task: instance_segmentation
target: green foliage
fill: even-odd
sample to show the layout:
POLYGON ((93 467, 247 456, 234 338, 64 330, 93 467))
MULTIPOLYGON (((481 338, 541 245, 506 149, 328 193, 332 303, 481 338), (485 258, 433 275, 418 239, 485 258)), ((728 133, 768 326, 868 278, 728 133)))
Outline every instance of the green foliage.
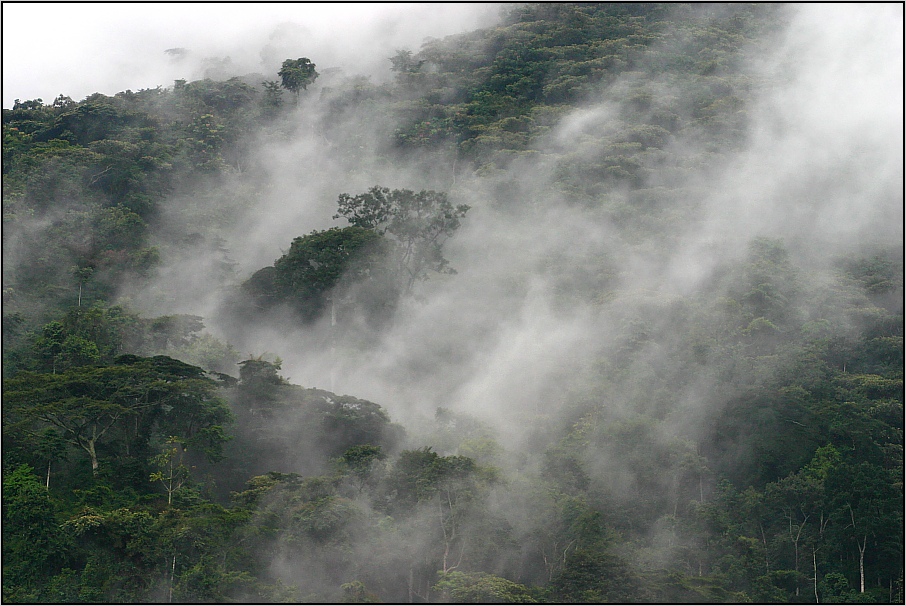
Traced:
POLYGON ((123 355, 110 365, 78 367, 53 375, 24 372, 3 382, 6 399, 4 433, 16 431, 35 437, 49 427, 56 427, 64 440, 88 454, 93 471, 97 476, 101 457, 125 455, 117 449, 144 448, 156 432, 167 436, 178 436, 190 448, 197 448, 209 457, 217 458, 227 437, 223 428, 233 417, 224 402, 215 396, 215 382, 203 376, 203 370, 163 356, 144 358, 123 355))
POLYGON ((232 490, 239 490, 236 481, 272 470, 294 471, 305 470, 308 474, 340 469, 351 470, 356 477, 352 482, 360 493, 373 479, 365 467, 397 449, 404 436, 403 428, 393 423, 381 406, 369 401, 316 389, 307 389, 291 384, 279 374, 280 362, 271 363, 259 358, 240 362, 240 379, 237 385, 225 392, 236 413, 237 419, 234 438, 227 447, 227 457, 242 472, 234 478, 227 478, 224 483, 232 490))
POLYGON ((53 573, 56 567, 65 559, 66 539, 60 534, 54 507, 47 491, 27 465, 22 465, 3 475, 3 600, 22 601, 34 600, 40 587, 53 573))
POLYGON ((178 89, 184 105, 189 105, 195 114, 212 114, 223 117, 230 116, 241 118, 241 114, 249 109, 257 100, 258 92, 255 88, 244 82, 239 78, 234 77, 223 81, 207 79, 187 83, 178 89))
POLYGON ((429 447, 420 449, 403 451, 394 465, 393 470, 387 480, 387 490, 390 501, 397 507, 410 508, 419 502, 432 499, 438 492, 451 490, 462 491, 462 495, 467 498, 471 493, 478 469, 472 460, 466 457, 456 456, 441 457, 429 447))
POLYGON ((529 604, 537 603, 528 589, 524 586, 504 578, 485 573, 467 573, 456 571, 441 574, 440 581, 431 589, 442 594, 444 602, 486 604, 508 603, 529 604))
POLYGON ((561 602, 584 603, 624 602, 642 595, 641 581, 622 558, 603 552, 578 549, 568 555, 563 569, 553 580, 551 584, 553 595, 561 602))
POLYGON ((380 603, 376 595, 368 591, 365 585, 360 581, 354 581, 349 583, 345 583, 340 587, 343 591, 343 603, 350 603, 354 604, 367 603, 380 603))
MULTIPOLYGON (((320 76, 309 59, 286 60, 274 82, 255 75, 88 97, 19 101, 3 112, 3 600, 10 602, 260 602, 287 601, 519 603, 552 602, 903 602, 903 268, 900 248, 865 240, 861 251, 806 262, 799 242, 784 242, 769 231, 749 241, 741 258, 723 257, 693 292, 629 293, 640 267, 681 241, 711 195, 711 179, 747 142, 751 109, 776 90, 749 58, 775 47, 789 14, 785 5, 674 5, 619 3, 539 3, 508 6, 499 25, 397 51, 389 60, 393 80, 380 84, 335 73, 301 122, 283 111, 284 89, 298 96, 320 76), (241 321, 270 322, 291 307, 312 336, 330 313, 332 340, 365 341, 392 316, 400 298, 433 273, 453 273, 442 250, 470 209, 450 201, 463 186, 486 195, 490 211, 530 217, 551 198, 575 206, 576 215, 608 226, 612 247, 547 254, 540 265, 559 312, 583 309, 614 321, 589 370, 564 376, 539 404, 506 422, 527 425, 524 444, 461 412, 440 408, 416 450, 381 405, 293 384, 281 375, 281 360, 241 359, 231 346, 204 332, 204 318, 186 315, 144 317, 114 303, 118 297, 146 295, 153 269, 205 251, 197 243, 230 226, 231 213, 268 194, 269 175, 252 152, 257 142, 290 141, 302 124, 342 152, 350 181, 409 165, 429 183, 452 182, 450 193, 373 187, 361 194, 340 194, 337 214, 350 224, 295 238, 285 255, 244 282, 241 321), (512 177, 521 163, 548 171, 551 180, 512 177), (177 211, 182 199, 203 210, 177 211)), ((231 262, 220 245, 218 274, 228 276, 231 262)), ((208 60, 212 75, 228 61, 208 60)), ((489 250, 510 237, 494 233, 489 250)))
POLYGON ((452 206, 446 193, 431 191, 392 190, 375 185, 365 193, 354 196, 340 194, 338 202, 338 214, 333 218, 345 217, 353 226, 372 230, 394 241, 393 268, 405 293, 409 293, 416 281, 427 279, 428 272, 455 273, 442 255, 442 248, 445 241, 451 237, 460 226, 460 219, 464 218, 469 209, 467 205, 452 206))
POLYGON ((181 488, 190 478, 189 469, 182 463, 183 446, 176 437, 172 437, 167 440, 166 446, 162 452, 151 459, 152 466, 157 469, 150 476, 150 481, 161 483, 167 492, 168 498, 168 505, 172 505, 173 494, 181 488))
POLYGON ((306 90, 308 85, 314 82, 319 75, 315 68, 315 64, 305 57, 297 59, 288 59, 284 61, 278 73, 281 79, 282 86, 298 96, 301 90, 306 90))
POLYGON ((353 473, 357 474, 361 474, 369 472, 376 462, 385 458, 383 451, 379 446, 375 446, 368 444, 360 444, 346 450, 339 459, 344 468, 353 473))
POLYGON ((256 309, 268 309, 281 304, 289 304, 304 323, 318 319, 329 307, 332 322, 361 313, 373 324, 379 324, 391 314, 401 294, 410 293, 415 282, 427 279, 429 272, 455 273, 442 255, 443 244, 458 228, 468 209, 466 205, 453 206, 444 193, 431 191, 391 190, 376 186, 357 196, 340 194, 337 218, 344 216, 352 225, 345 228, 333 228, 294 239, 288 252, 276 260, 273 267, 259 270, 241 288, 251 299, 256 309))
POLYGON ((268 298, 290 302, 306 322, 318 317, 329 303, 333 306, 351 295, 346 292, 354 285, 380 280, 385 246, 379 234, 361 227, 334 228, 294 239, 289 251, 274 263, 273 290, 269 291, 263 284, 265 277, 255 274, 259 278, 248 287, 259 302, 266 303, 268 298))

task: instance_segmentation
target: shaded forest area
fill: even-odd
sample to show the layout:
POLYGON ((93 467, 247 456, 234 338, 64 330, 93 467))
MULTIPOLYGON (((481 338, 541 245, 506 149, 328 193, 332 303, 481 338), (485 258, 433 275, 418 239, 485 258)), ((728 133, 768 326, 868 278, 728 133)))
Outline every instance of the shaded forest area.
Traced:
POLYGON ((792 17, 785 5, 552 3, 509 6, 498 25, 400 50, 388 60, 385 84, 318 69, 318 57, 287 59, 279 72, 194 81, 107 96, 18 101, 3 113, 3 600, 8 603, 91 602, 601 603, 606 602, 903 603, 903 235, 816 250, 770 231, 742 237, 738 255, 715 256, 707 276, 688 289, 652 289, 640 259, 668 258, 706 223, 713 180, 753 143, 754 105, 777 85, 749 59, 775 47, 792 17), (574 352, 579 361, 531 404, 516 402, 494 420, 446 405, 411 420, 395 405, 296 384, 282 374, 293 352, 242 354, 250 334, 264 327, 306 335, 325 357, 374 350, 439 288, 467 279, 476 261, 461 250, 492 210, 517 227, 548 209, 594 219, 610 254, 576 248, 507 273, 496 288, 521 298, 534 278, 543 279, 554 313, 591 310, 597 347, 574 352), (265 147, 313 137, 354 170, 325 203, 343 226, 305 225, 272 264, 254 267, 234 256, 229 231, 256 210, 272 176, 265 147), (148 313, 145 297, 167 298, 167 271, 179 266, 219 290, 212 314, 148 313), (401 188, 395 175, 403 168, 425 181, 401 188), (607 119, 579 121, 602 99, 607 119))

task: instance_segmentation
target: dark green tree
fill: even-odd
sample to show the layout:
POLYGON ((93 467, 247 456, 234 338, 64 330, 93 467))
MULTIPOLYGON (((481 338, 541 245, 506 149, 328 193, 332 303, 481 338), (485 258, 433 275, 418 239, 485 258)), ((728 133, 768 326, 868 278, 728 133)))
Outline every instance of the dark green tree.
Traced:
POLYGON ((425 60, 417 60, 413 59, 413 52, 407 49, 398 49, 393 57, 389 58, 392 65, 391 70, 399 74, 413 73, 417 72, 425 62, 425 60))
POLYGON ((274 263, 273 284, 278 298, 291 303, 305 321, 311 321, 318 317, 329 304, 332 314, 336 315, 338 299, 344 298, 344 290, 355 284, 379 278, 384 255, 385 245, 379 234, 363 227, 333 228, 294 239, 289 251, 274 263))
POLYGON ((98 475, 101 445, 124 447, 123 455, 142 444, 147 444, 154 434, 165 437, 178 436, 182 443, 217 459, 226 438, 224 426, 231 421, 231 412, 215 394, 216 382, 204 376, 203 370, 163 356, 148 358, 122 356, 111 366, 77 367, 56 375, 24 372, 4 381, 5 411, 4 431, 40 435, 50 426, 59 430, 62 439, 88 454, 93 474, 98 475))
POLYGON ((264 95, 262 99, 262 113, 265 117, 272 118, 278 114, 283 105, 283 93, 280 82, 269 80, 262 83, 264 90, 264 95))
POLYGON ((641 580, 625 560, 605 550, 578 549, 566 555, 564 567, 551 583, 554 597, 566 603, 590 603, 627 602, 636 601, 640 594, 641 580))
POLYGON ((284 61, 281 68, 278 72, 282 82, 282 86, 293 93, 298 97, 301 90, 306 90, 308 85, 314 82, 319 75, 315 68, 315 64, 311 62, 308 58, 303 57, 294 60, 288 59, 284 61))
POLYGON ((377 466, 386 456, 381 447, 368 444, 358 444, 346 450, 337 460, 343 472, 348 473, 353 481, 359 495, 371 479, 372 474, 377 466))
POLYGON ((47 490, 27 465, 23 465, 3 475, 3 520, 2 529, 3 601, 27 602, 36 600, 35 594, 64 560, 65 540, 55 516, 54 508, 47 490))
POLYGON ((482 572, 468 572, 451 571, 442 574, 439 581, 431 590, 440 593, 444 602, 462 604, 496 604, 500 603, 527 604, 538 603, 525 586, 505 578, 482 572))
POLYGON ((894 474, 866 461, 844 461, 829 471, 826 481, 826 487, 835 523, 829 530, 838 551, 849 565, 844 573, 852 571, 855 575, 853 586, 858 586, 859 594, 866 594, 871 579, 886 578, 890 584, 902 570, 895 562, 903 562, 903 500, 902 483, 898 487, 894 474))
POLYGON ((279 387, 288 383, 279 373, 282 363, 279 358, 272 363, 265 360, 260 356, 240 362, 238 389, 240 404, 244 407, 260 412, 270 411, 277 401, 279 394, 279 387))

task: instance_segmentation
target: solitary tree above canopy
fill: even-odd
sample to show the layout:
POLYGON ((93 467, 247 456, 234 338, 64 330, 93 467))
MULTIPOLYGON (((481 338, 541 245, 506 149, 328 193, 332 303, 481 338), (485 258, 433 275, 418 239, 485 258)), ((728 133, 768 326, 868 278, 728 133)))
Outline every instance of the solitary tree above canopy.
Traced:
POLYGON ((428 191, 396 190, 375 186, 364 193, 354 196, 345 193, 340 195, 338 201, 338 213, 334 218, 344 217, 354 226, 375 230, 395 243, 395 266, 405 292, 410 292, 415 281, 427 279, 428 272, 455 273, 441 253, 445 241, 455 233, 470 207, 466 205, 453 205, 445 192, 428 191))
POLYGON ((305 90, 309 84, 313 83, 319 75, 315 68, 316 66, 307 58, 303 57, 294 60, 288 59, 284 61, 281 68, 278 73, 281 78, 283 87, 297 95, 299 94, 300 90, 305 90))

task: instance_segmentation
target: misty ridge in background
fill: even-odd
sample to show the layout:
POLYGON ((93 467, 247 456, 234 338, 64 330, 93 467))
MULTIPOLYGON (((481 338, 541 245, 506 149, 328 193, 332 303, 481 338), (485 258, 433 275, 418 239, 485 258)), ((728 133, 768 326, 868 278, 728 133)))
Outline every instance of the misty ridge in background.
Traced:
POLYGON ((304 6, 269 3, 233 7, 193 5, 175 6, 128 3, 114 3, 96 10, 55 2, 53 13, 45 16, 43 24, 48 39, 40 49, 33 47, 27 59, 15 50, 28 44, 28 30, 15 25, 35 18, 42 9, 26 4, 10 4, 3 8, 8 26, 4 31, 6 95, 3 106, 12 107, 13 99, 52 98, 62 91, 77 100, 97 92, 110 95, 129 89, 134 90, 172 85, 175 79, 199 80, 207 77, 220 79, 258 73, 273 76, 283 60, 298 53, 300 39, 317 47, 319 64, 326 68, 342 66, 350 74, 372 74, 383 81, 390 79, 385 60, 398 48, 417 48, 426 37, 441 37, 491 24, 498 16, 499 6, 491 2, 470 7, 454 3, 437 6, 426 4, 308 3, 304 6), (74 23, 85 36, 78 44, 58 45, 71 31, 74 23))
POLYGON ((175 41, 150 63, 192 75, 165 87, 4 109, 5 165, 16 167, 4 192, 4 353, 13 405, 3 428, 13 495, 39 512, 22 528, 55 528, 40 512, 66 520, 73 557, 7 570, 12 594, 27 602, 48 587, 66 597, 168 600, 487 602, 885 601, 902 595, 902 426, 903 86, 902 7, 890 5, 409 5, 364 24, 350 18, 340 30, 317 20, 262 25, 233 51, 175 41), (222 399, 204 414, 224 425, 205 428, 221 460, 172 446, 163 420, 115 428, 91 455, 100 476, 77 448, 58 450, 28 403, 47 396, 40 384, 91 377, 93 365, 184 373, 222 399), (348 226, 337 203, 377 186, 448 201, 462 212, 440 251, 454 272, 428 272, 408 290, 396 282, 393 233, 348 226), (275 276, 306 243, 312 259, 338 241, 355 248, 344 275, 309 299, 277 293, 275 276), (279 86, 280 62, 303 57, 315 64, 319 75, 297 94, 279 86), (117 568, 116 538, 153 532, 162 539, 135 550, 135 572, 117 568), (205 368, 210 386, 177 361, 137 358, 162 354, 205 368), (43 467, 56 504, 38 498, 43 467), (174 472, 177 455, 193 465, 185 477, 174 472), (420 27, 455 34, 425 39, 420 27), (128 576, 137 593, 116 588, 128 576), (158 492, 146 494, 149 468, 158 492))
MULTIPOLYGON (((612 151, 632 104, 649 103, 648 114, 680 109, 690 93, 664 79, 648 79, 644 67, 625 75, 551 123, 529 152, 480 177, 458 167, 454 152, 434 152, 427 161, 388 161, 388 145, 397 126, 387 108, 391 100, 355 104, 341 113, 332 110, 358 85, 338 75, 323 75, 284 128, 292 133, 251 146, 247 163, 255 167, 252 176, 234 176, 241 184, 185 200, 202 214, 177 219, 183 225, 217 227, 206 213, 236 211, 216 233, 241 280, 279 257, 293 237, 342 223, 331 219, 339 193, 358 193, 373 185, 445 191, 473 209, 448 249, 457 276, 422 283, 421 300, 401 310, 391 329, 363 352, 352 343, 338 359, 326 360, 320 349, 330 330, 326 325, 286 338, 287 326, 261 327, 261 337, 248 333, 236 345, 241 351, 278 352, 289 375, 302 384, 325 386, 333 364, 338 388, 396 407, 414 397, 429 415, 440 404, 506 414, 544 396, 545 375, 568 370, 612 342, 625 305, 602 306, 594 299, 605 291, 652 300, 723 287, 714 281, 722 263, 742 257, 753 237, 778 238, 792 251, 803 274, 848 254, 894 246, 902 235, 900 102, 896 36, 882 34, 894 26, 877 13, 824 6, 784 8, 793 14, 790 29, 758 48, 743 49, 742 69, 724 80, 749 96, 738 112, 740 139, 731 152, 714 153, 696 129, 685 129, 665 146, 669 164, 649 153, 643 187, 614 188, 594 201, 565 192, 558 174, 612 151), (678 208, 654 226, 626 231, 619 223, 621 209, 639 199, 638 189, 651 198, 664 195, 678 208), (589 292, 570 293, 572 284, 589 292)), ((213 259, 193 253, 190 259, 162 269, 163 278, 154 287, 168 292, 169 307, 147 308, 148 313, 194 313, 209 319, 211 329, 229 336, 229 327, 210 323, 227 282, 210 282, 213 259)), ((132 301, 142 309, 148 297, 139 294, 132 301)), ((593 175, 578 186, 591 189, 593 175)))

